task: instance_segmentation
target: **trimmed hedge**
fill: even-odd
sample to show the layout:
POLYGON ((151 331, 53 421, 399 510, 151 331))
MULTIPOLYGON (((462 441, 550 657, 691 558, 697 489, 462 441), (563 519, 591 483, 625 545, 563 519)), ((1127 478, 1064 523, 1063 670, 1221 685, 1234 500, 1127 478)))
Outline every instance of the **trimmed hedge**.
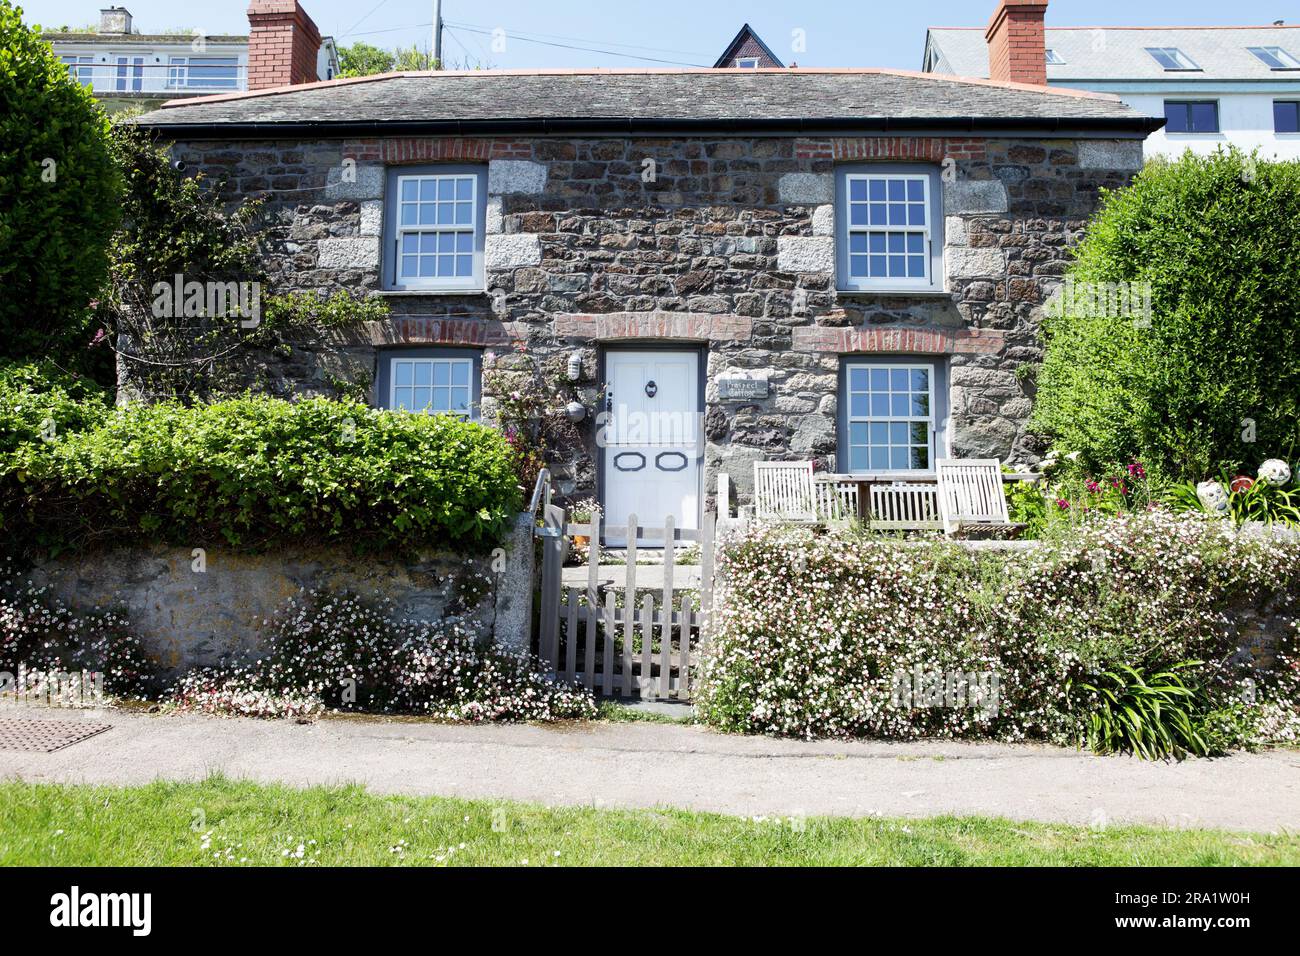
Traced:
MULTIPOLYGON (((114 544, 132 539, 194 547, 218 544, 257 551, 284 544, 344 543, 360 550, 390 550, 408 553, 433 547, 475 553, 501 540, 521 505, 513 452, 500 434, 480 425, 445 416, 431 416, 376 410, 354 402, 317 399, 295 402, 254 396, 191 407, 171 403, 89 412, 79 423, 67 415, 64 430, 33 436, 30 412, 11 388, 7 401, 0 401, 0 451, 0 480, 3 528, 11 547, 31 552, 114 544)), ((28 392, 30 404, 52 401, 47 395, 28 392)))
POLYGON ((1080 246, 1070 275, 1079 283, 1130 282, 1151 284, 1152 314, 1149 328, 1124 316, 1066 314, 1044 321, 1047 344, 1031 426, 1051 439, 1057 451, 1081 453, 1082 469, 1093 472, 1137 460, 1163 478, 1194 480, 1255 465, 1269 456, 1292 458, 1300 445, 1300 188, 1300 161, 1266 162, 1232 151, 1206 156, 1185 155, 1179 162, 1150 162, 1129 188, 1107 193, 1080 246))

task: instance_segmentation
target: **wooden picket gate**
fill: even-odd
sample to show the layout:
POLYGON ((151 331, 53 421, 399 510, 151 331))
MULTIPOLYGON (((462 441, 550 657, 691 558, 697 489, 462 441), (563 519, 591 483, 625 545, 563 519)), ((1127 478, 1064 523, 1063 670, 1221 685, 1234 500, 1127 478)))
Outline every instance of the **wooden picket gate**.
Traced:
POLYGON ((701 530, 675 528, 671 515, 658 527, 641 526, 636 515, 629 515, 625 525, 607 525, 598 513, 589 524, 569 524, 565 509, 546 503, 542 512, 543 524, 535 532, 543 541, 538 652, 542 664, 556 676, 603 695, 684 700, 689 698, 692 674, 707 639, 712 597, 715 521, 713 514, 706 514, 701 530), (627 539, 626 580, 602 586, 598 579, 599 543, 607 531, 627 539), (563 586, 562 567, 569 537, 586 535, 591 541, 585 588, 563 586), (675 588, 675 544, 699 542, 701 578, 698 591, 675 588), (663 585, 649 588, 637 584, 637 541, 663 543, 663 585), (699 604, 696 608, 691 595, 698 594, 699 604))

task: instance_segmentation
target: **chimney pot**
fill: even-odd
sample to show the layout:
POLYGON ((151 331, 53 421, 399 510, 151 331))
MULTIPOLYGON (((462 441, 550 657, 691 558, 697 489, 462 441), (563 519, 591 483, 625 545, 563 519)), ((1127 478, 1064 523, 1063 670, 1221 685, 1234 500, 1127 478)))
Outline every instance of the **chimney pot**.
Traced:
POLYGON ((1048 4, 1047 0, 1001 0, 985 32, 989 55, 990 78, 996 81, 1046 85, 1045 15, 1048 4))

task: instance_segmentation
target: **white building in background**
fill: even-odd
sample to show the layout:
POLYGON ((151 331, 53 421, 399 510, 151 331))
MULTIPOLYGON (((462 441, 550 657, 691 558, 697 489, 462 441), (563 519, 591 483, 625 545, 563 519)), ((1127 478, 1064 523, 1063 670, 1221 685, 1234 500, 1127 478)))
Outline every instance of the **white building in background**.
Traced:
MULTIPOLYGON (((145 34, 135 31, 132 15, 124 6, 101 9, 99 27, 93 31, 48 31, 43 34, 76 79, 93 89, 95 94, 110 110, 136 104, 150 109, 165 99, 248 90, 249 35, 206 35, 190 32, 145 34)), ((322 80, 335 78, 339 71, 337 48, 332 37, 323 37, 317 60, 317 77, 322 80)))
MULTIPOLYGON (((1233 144, 1248 152, 1258 147, 1263 158, 1300 158, 1300 28, 1279 22, 1271 26, 1146 28, 1142 27, 1045 27, 1044 52, 1048 85, 1114 94, 1135 109, 1168 122, 1146 140, 1146 155, 1182 153, 1187 148, 1206 154, 1222 144, 1233 144)), ((927 34, 923 71, 973 77, 989 77, 989 50, 983 27, 931 28, 927 34)))

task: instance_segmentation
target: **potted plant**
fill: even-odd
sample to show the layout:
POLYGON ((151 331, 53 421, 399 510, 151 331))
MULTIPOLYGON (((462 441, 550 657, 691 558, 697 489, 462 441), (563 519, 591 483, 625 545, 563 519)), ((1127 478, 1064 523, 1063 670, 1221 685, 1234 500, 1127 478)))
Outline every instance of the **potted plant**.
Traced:
MULTIPOLYGON (((570 509, 570 520, 577 524, 591 524, 596 517, 602 513, 599 503, 594 498, 586 498, 573 503, 570 509)), ((587 547, 590 543, 590 535, 575 535, 573 539, 576 547, 587 547)))

